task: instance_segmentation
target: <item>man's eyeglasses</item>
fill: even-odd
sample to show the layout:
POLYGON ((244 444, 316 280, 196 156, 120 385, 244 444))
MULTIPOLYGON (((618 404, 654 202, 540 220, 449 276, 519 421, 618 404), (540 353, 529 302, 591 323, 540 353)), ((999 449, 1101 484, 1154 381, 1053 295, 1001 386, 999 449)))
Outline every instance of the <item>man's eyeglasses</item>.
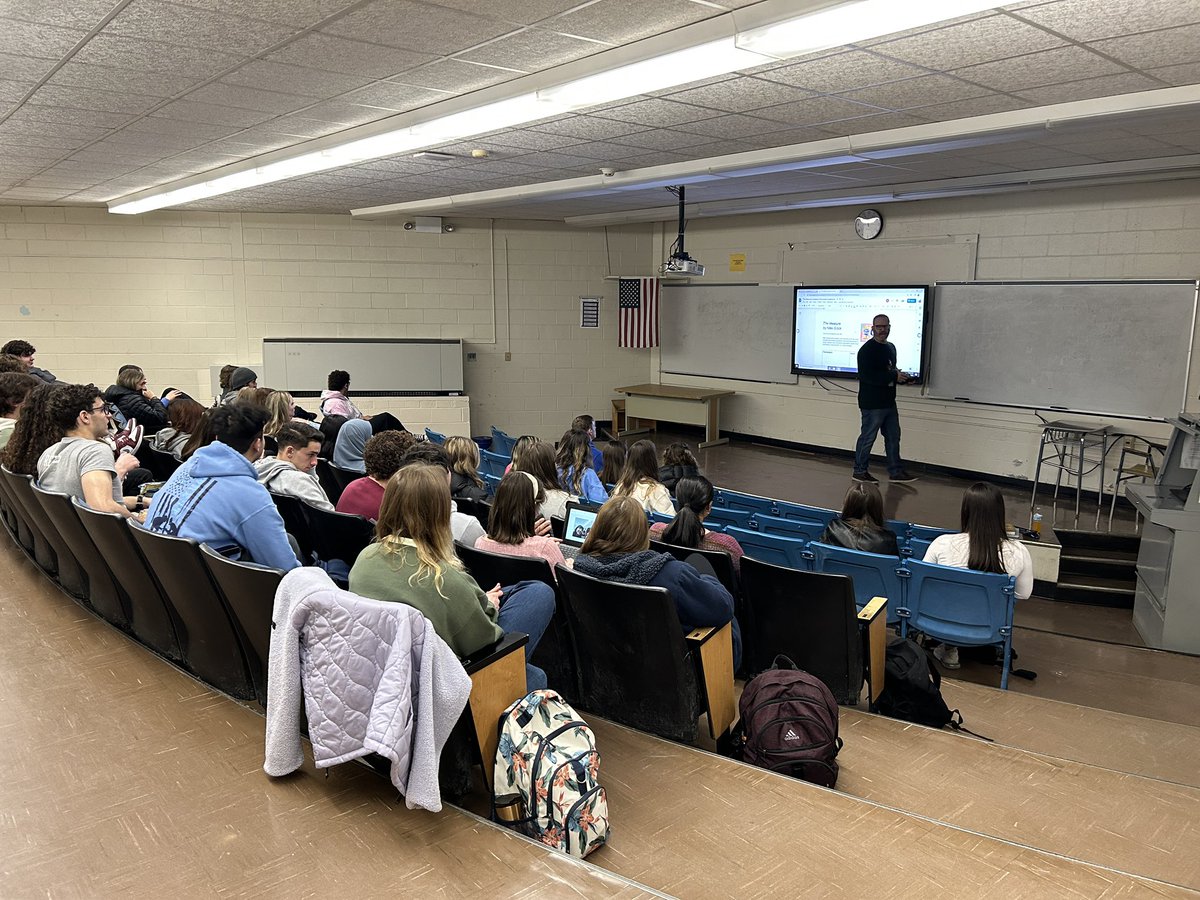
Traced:
POLYGON ((115 415, 116 411, 115 405, 107 404, 99 405, 101 406, 89 408, 88 412, 95 414, 104 414, 110 416, 115 415))

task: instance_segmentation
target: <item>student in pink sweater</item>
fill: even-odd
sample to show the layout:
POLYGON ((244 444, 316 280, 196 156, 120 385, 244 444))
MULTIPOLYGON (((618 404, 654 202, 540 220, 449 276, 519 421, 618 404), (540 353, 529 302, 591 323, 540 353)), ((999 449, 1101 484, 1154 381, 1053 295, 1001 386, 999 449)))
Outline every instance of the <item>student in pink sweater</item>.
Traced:
POLYGON ((711 532, 703 527, 703 521, 711 511, 714 493, 712 483, 702 476, 686 476, 678 480, 676 487, 676 497, 679 507, 673 523, 654 523, 650 528, 651 536, 666 543, 695 549, 723 551, 730 554, 735 572, 740 572, 740 561, 743 555, 743 549, 735 538, 719 532, 711 532))
POLYGON ((488 533, 476 542, 475 549, 509 555, 545 559, 553 568, 557 563, 567 563, 556 538, 537 534, 537 484, 531 476, 524 472, 517 471, 506 474, 497 488, 492 508, 488 516, 488 533))

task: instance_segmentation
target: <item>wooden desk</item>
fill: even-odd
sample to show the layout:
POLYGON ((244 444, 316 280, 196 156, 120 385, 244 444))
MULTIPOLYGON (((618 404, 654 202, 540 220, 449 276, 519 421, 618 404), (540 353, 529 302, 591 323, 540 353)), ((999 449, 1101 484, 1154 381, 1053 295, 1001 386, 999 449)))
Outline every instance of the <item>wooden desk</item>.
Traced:
POLYGON ((728 439, 719 437, 719 408, 720 398, 734 395, 733 391, 696 388, 654 384, 640 384, 613 389, 618 393, 626 394, 625 413, 629 428, 625 433, 649 430, 634 421, 642 419, 697 425, 703 425, 706 429, 705 440, 697 446, 701 448, 727 443, 728 439))

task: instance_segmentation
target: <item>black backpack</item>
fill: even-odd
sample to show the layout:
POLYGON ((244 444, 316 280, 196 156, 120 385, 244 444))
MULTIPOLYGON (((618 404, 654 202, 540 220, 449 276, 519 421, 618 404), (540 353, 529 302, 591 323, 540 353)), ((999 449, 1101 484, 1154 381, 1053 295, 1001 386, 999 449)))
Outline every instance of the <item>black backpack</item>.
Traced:
POLYGON ((885 685, 874 706, 875 711, 887 716, 936 728, 950 727, 989 740, 964 728, 961 713, 948 707, 940 692, 941 675, 931 662, 929 653, 913 641, 905 638, 897 638, 887 645, 885 660, 885 685))
POLYGON ((739 702, 740 720, 731 736, 734 756, 750 764, 828 787, 835 786, 839 770, 836 757, 843 743, 838 735, 839 715, 837 702, 826 685, 813 675, 798 669, 790 659, 781 655, 775 658, 772 669, 763 672, 746 685, 739 702))

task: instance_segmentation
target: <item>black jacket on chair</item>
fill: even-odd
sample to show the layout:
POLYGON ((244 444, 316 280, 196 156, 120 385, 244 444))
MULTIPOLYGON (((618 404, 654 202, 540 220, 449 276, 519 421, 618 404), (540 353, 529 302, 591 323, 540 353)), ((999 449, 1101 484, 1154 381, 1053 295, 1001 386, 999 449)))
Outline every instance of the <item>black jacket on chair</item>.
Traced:
POLYGON ((833 519, 823 532, 819 542, 845 548, 886 555, 899 555, 897 535, 889 529, 872 527, 862 528, 856 527, 840 517, 833 519))
POLYGON ((457 499, 464 498, 469 500, 482 502, 487 499, 487 489, 480 487, 466 476, 456 472, 452 472, 450 489, 452 498, 457 499))
POLYGON ((665 465, 659 468, 658 479, 668 490, 674 496, 676 484, 681 478, 699 476, 700 472, 696 466, 686 465, 673 465, 669 466, 665 465))
POLYGON ((148 400, 139 392, 114 383, 103 392, 105 401, 116 406, 127 419, 134 418, 143 426, 146 435, 151 435, 168 424, 167 410, 160 400, 148 400))

